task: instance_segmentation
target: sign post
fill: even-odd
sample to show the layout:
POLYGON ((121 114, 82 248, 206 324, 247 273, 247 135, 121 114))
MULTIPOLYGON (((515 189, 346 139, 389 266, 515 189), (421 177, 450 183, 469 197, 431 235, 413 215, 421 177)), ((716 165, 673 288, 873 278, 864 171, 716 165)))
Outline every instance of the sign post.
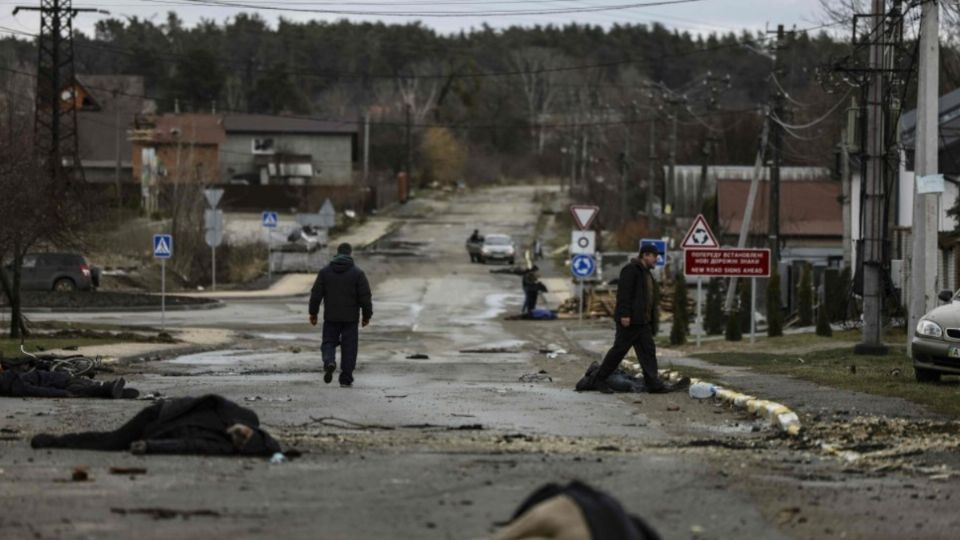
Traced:
POLYGON ((594 275, 596 271, 596 262, 593 255, 578 254, 573 256, 571 263, 571 271, 574 277, 578 281, 579 287, 579 313, 578 320, 582 325, 584 296, 584 280, 594 275))
POLYGON ((212 280, 211 289, 216 292, 216 248, 222 243, 223 229, 223 211, 217 209, 224 192, 223 188, 204 189, 204 196, 210 209, 205 210, 205 241, 212 251, 212 280))
POLYGON ((272 278, 272 265, 271 242, 270 231, 278 226, 278 213, 274 211, 263 211, 261 217, 261 224, 265 231, 268 260, 268 288, 272 278))
POLYGON ((173 251, 173 238, 171 234, 155 234, 153 237, 153 252, 154 258, 160 259, 161 265, 161 331, 165 331, 165 263, 168 258, 172 257, 173 251))
POLYGON ((698 280, 697 309, 697 322, 698 326, 697 345, 700 346, 700 336, 703 331, 701 317, 702 277, 751 277, 750 330, 751 344, 754 340, 756 327, 755 315, 756 295, 756 277, 770 277, 770 249, 721 248, 702 215, 696 218, 681 245, 684 251, 684 276, 689 277, 697 276, 698 280))

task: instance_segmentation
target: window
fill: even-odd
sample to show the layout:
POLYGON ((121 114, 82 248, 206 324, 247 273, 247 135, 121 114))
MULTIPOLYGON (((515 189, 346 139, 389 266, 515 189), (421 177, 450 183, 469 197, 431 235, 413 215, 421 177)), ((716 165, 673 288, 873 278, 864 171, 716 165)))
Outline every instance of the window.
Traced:
POLYGON ((254 138, 252 141, 252 154, 274 154, 274 138, 254 138))

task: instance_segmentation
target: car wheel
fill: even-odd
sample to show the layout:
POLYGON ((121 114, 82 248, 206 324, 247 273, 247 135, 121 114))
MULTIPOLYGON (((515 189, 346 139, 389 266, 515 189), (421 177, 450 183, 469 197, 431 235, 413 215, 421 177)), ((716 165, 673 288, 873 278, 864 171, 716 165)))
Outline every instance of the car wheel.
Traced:
POLYGON ((477 261, 478 262, 481 264, 485 264, 485 260, 482 256, 478 256, 477 261))
POLYGON ((514 258, 510 258, 508 261, 508 262, 510 265, 514 265, 515 264, 515 260, 514 258))
POLYGON ((941 373, 936 371, 927 369, 919 368, 915 368, 915 376, 917 381, 921 383, 938 382, 941 378, 941 373))
POLYGON ((71 279, 67 278, 61 278, 54 283, 53 290, 59 292, 72 292, 76 290, 76 286, 75 282, 71 279))

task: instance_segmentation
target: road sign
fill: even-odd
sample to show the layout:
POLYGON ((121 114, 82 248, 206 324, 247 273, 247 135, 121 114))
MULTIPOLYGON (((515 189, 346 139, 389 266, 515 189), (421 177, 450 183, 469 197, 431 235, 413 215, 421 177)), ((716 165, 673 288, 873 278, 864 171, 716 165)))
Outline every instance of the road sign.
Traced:
POLYGON ((640 248, 642 248, 646 245, 654 245, 660 254, 657 256, 656 267, 661 268, 665 267, 667 248, 666 241, 657 239, 640 239, 640 248))
POLYGON ((204 196, 208 203, 210 208, 217 208, 222 197, 224 193, 224 190, 219 188, 215 188, 211 189, 204 189, 204 196))
POLYGON ((770 277, 770 249, 738 249, 732 248, 730 249, 690 249, 684 250, 685 258, 684 272, 686 276, 745 277, 770 277))
POLYGON ((589 255, 593 255, 596 250, 596 235, 595 231, 572 231, 570 249, 570 253, 574 255, 578 254, 589 255))
POLYGON ((172 257, 173 251, 173 238, 171 234, 155 234, 153 237, 153 257, 161 259, 166 259, 172 257))
POLYGON ((575 221, 580 229, 583 230, 588 229, 599 211, 599 207, 587 205, 571 205, 570 209, 575 221))
POLYGON ((702 214, 700 214, 694 221, 680 246, 683 249, 716 249, 720 247, 714 235, 702 214))
POLYGON ((331 228, 335 226, 336 222, 336 212, 334 207, 330 200, 327 198, 318 213, 320 220, 319 227, 324 228, 331 228))
POLYGON ((596 264, 593 255, 574 255, 571 262, 571 271, 576 278, 582 279, 592 277, 596 270, 596 264))
POLYGON ((208 246, 214 248, 219 247, 222 243, 223 238, 223 234, 222 230, 214 229, 207 229, 205 232, 205 241, 208 246))
POLYGON ((268 228, 276 228, 278 224, 278 213, 273 211, 264 211, 261 218, 262 226, 268 228))

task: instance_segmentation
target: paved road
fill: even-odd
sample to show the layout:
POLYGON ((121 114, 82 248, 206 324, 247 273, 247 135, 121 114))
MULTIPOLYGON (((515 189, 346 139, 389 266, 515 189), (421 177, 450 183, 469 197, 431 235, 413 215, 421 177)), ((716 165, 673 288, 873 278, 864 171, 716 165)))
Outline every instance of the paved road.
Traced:
MULTIPOLYGON (((692 442, 728 437, 748 443, 765 436, 750 419, 682 395, 609 396, 569 390, 594 355, 572 354, 550 361, 537 351, 551 342, 565 345, 566 323, 507 322, 501 315, 520 310, 519 277, 491 274, 488 267, 469 263, 462 243, 471 230, 512 233, 520 242, 530 239, 540 213, 532 188, 499 188, 442 200, 411 202, 398 233, 356 258, 374 282, 375 310, 373 325, 361 331, 361 360, 354 389, 321 383, 318 330, 307 326, 305 299, 234 301, 219 311, 169 313, 168 322, 174 326, 236 329, 238 337, 228 349, 127 366, 123 371, 134 386, 172 396, 219 393, 254 408, 268 429, 288 444, 306 451, 303 457, 278 466, 250 458, 150 457, 76 451, 34 452, 24 442, 36 432, 102 429, 117 425, 143 406, 143 402, 4 400, 1 425, 16 432, 0 443, 4 458, 0 478, 0 532, 6 538, 158 538, 241 537, 353 539, 476 538, 490 533, 527 495, 545 482, 580 478, 617 496, 630 511, 644 517, 667 538, 867 537, 886 528, 871 526, 869 493, 844 489, 832 464, 797 453, 722 452, 692 442), (148 508, 213 511, 214 515, 158 520, 128 511, 148 508), (148 474, 132 477, 108 474, 109 466, 146 466, 148 474), (74 465, 89 465, 94 482, 66 482, 74 465), (554 381, 520 382, 519 376, 546 370, 554 381), (853 518, 848 520, 827 503, 845 501, 853 518), (430 358, 409 359, 416 352, 430 358)), ((150 315, 70 314, 68 319, 154 325, 150 315)), ((902 483, 877 479, 869 489, 894 489, 902 483)), ((909 523, 899 523, 893 531, 921 531, 909 523)), ((943 498, 928 505, 949 508, 943 498)))

